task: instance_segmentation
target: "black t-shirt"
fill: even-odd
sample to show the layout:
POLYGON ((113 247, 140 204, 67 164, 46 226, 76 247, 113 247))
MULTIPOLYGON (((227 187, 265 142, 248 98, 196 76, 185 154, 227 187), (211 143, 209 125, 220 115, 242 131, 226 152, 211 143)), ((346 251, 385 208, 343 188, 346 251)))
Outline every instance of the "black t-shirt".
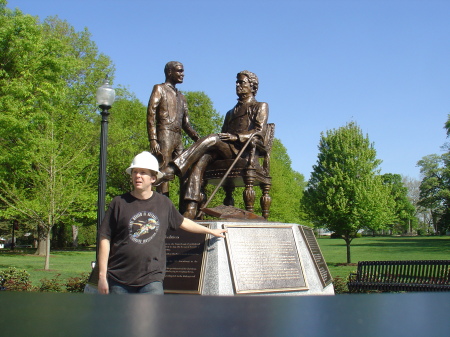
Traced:
POLYGON ((120 283, 132 286, 143 286, 151 282, 164 280, 166 261, 165 237, 168 229, 177 229, 185 219, 166 196, 153 192, 153 196, 146 200, 137 199, 128 193, 114 198, 108 208, 99 230, 100 236, 107 238, 111 241, 111 246, 108 264, 108 276, 120 283))

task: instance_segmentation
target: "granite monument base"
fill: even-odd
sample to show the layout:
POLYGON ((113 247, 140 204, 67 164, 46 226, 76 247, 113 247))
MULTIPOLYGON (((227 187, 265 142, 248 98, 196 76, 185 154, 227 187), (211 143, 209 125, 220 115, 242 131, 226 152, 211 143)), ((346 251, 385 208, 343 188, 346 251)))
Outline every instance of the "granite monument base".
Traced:
MULTIPOLYGON (((327 267, 311 229, 300 225, 292 224, 264 222, 199 221, 199 223, 213 228, 228 228, 226 239, 211 237, 206 241, 203 254, 201 282, 197 293, 203 295, 222 295, 226 296, 243 295, 285 295, 289 296, 310 295, 334 295, 334 290, 327 267)), ((176 291, 176 287, 167 283, 173 281, 166 278, 164 285, 171 288, 171 293, 186 293, 186 290, 176 291)))

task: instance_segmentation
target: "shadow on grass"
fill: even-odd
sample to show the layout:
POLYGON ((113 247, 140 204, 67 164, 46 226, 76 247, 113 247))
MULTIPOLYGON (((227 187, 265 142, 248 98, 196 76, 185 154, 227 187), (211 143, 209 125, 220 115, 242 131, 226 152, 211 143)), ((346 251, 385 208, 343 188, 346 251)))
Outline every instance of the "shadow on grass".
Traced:
POLYGON ((0 264, 0 272, 3 269, 7 269, 11 267, 14 267, 18 269, 32 270, 36 270, 36 265, 28 264, 21 264, 20 267, 9 264, 0 264))
MULTIPOLYGON (((433 237, 429 238, 419 237, 385 237, 387 238, 379 237, 368 237, 366 238, 357 238, 352 241, 351 244, 352 247, 397 247, 400 245, 410 246, 416 248, 430 248, 441 249, 445 247, 450 249, 450 239, 447 237, 433 237)), ((332 246, 346 246, 345 242, 341 239, 339 243, 332 246)), ((333 240, 339 240, 338 238, 333 240)))

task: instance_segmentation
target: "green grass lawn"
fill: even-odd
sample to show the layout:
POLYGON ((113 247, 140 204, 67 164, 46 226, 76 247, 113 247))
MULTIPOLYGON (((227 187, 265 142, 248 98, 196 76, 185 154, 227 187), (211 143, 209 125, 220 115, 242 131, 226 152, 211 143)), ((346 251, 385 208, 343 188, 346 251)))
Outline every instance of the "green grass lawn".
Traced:
MULTIPOLYGON (((387 237, 366 237, 354 239, 351 244, 351 262, 356 264, 359 261, 411 260, 446 260, 450 259, 450 236, 399 237, 387 237)), ((356 270, 356 265, 352 266, 345 265, 346 261, 346 248, 345 241, 341 239, 319 238, 318 241, 327 264, 333 277, 347 277, 349 273, 356 270)))
MULTIPOLYGON (((352 262, 376 260, 437 260, 450 259, 450 236, 432 236, 430 237, 366 237, 354 239, 351 245, 352 262)), ((36 286, 40 284, 40 280, 45 278, 52 279, 59 274, 58 279, 64 281, 71 277, 81 276, 79 274, 90 272, 91 261, 95 260, 95 251, 52 251, 50 259, 50 271, 44 271, 44 257, 33 255, 33 249, 12 252, 8 249, 2 249, 0 253, 0 270, 13 266, 19 269, 25 269, 30 273, 32 284, 36 286)), ((325 259, 333 276, 347 277, 349 273, 356 270, 356 265, 351 266, 345 265, 346 259, 346 247, 343 239, 318 238, 318 241, 325 259)))
POLYGON ((43 256, 39 256, 33 255, 35 250, 31 249, 17 250, 12 252, 8 249, 4 249, 0 251, 0 271, 12 267, 19 269, 25 269, 30 275, 31 282, 35 286, 40 284, 40 280, 45 278, 50 279, 56 278, 59 273, 58 280, 65 282, 68 278, 80 276, 83 273, 88 273, 91 269, 91 261, 95 261, 95 250, 65 251, 52 251, 50 258, 50 271, 43 271, 45 259, 43 256))

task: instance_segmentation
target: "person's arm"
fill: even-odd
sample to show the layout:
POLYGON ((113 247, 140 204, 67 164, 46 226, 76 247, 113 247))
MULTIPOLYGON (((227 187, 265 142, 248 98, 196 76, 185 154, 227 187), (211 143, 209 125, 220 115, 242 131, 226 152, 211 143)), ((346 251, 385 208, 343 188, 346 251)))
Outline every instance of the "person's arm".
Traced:
POLYGON ((109 287, 107 279, 107 268, 110 249, 110 240, 106 238, 102 237, 100 239, 98 259, 97 263, 99 264, 99 271, 98 292, 101 294, 109 294, 109 287))
POLYGON ((213 235, 217 237, 225 237, 224 233, 228 230, 224 229, 211 229, 204 226, 198 224, 191 220, 185 217, 180 227, 182 229, 189 232, 200 234, 209 234, 213 235))
POLYGON ((161 101, 162 95, 160 85, 154 85, 149 101, 147 109, 147 126, 148 136, 150 144, 150 149, 153 154, 156 154, 160 152, 160 148, 159 143, 157 137, 157 128, 156 111, 161 101))

